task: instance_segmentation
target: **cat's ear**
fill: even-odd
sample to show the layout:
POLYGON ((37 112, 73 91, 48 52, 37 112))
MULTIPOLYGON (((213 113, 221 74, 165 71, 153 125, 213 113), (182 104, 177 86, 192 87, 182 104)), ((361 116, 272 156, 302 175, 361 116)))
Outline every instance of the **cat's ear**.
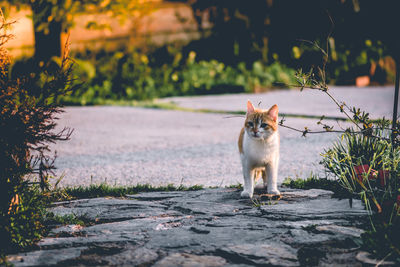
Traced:
POLYGON ((276 104, 274 105, 269 109, 267 113, 269 117, 271 117, 273 120, 274 121, 276 122, 278 118, 278 107, 276 104))
POLYGON ((255 112, 255 109, 253 105, 249 99, 247 102, 247 115, 251 114, 255 112))

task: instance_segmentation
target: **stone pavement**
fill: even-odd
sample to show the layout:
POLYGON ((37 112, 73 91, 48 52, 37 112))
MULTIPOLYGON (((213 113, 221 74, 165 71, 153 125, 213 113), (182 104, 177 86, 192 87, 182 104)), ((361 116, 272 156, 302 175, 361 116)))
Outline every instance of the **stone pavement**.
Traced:
MULTIPOLYGON (((156 192, 133 195, 121 199, 109 198, 85 199, 56 203, 52 211, 59 215, 70 214, 83 215, 95 224, 85 227, 70 225, 53 229, 50 235, 39 242, 37 249, 8 257, 15 266, 183 266, 297 266, 301 265, 340 266, 360 266, 369 258, 358 248, 357 241, 362 231, 360 222, 366 221, 366 212, 359 201, 355 201, 351 209, 347 200, 331 199, 331 191, 314 189, 304 191, 298 190, 282 189, 283 195, 281 200, 263 200, 258 194, 255 200, 240 199, 240 190, 220 188, 186 192, 156 192)), ((258 189, 257 194, 264 193, 258 189)))
MULTIPOLYGON (((55 203, 52 211, 59 215, 73 214, 87 218, 92 223, 87 226, 69 225, 56 228, 31 251, 9 256, 9 260, 16 266, 308 266, 372 266, 379 264, 359 248, 359 237, 368 221, 366 212, 359 201, 354 201, 351 208, 347 200, 331 199, 331 192, 322 190, 299 190, 281 189, 282 200, 263 200, 262 191, 257 190, 255 200, 241 199, 239 190, 224 188, 185 192, 161 192, 143 193, 122 198, 97 198, 55 203)), ((124 107, 68 107, 59 122, 59 127, 69 126, 75 129, 71 141, 55 144, 52 148, 58 151, 57 174, 66 174, 60 185, 67 186, 85 185, 104 182, 109 184, 130 185, 148 183, 154 185, 174 184, 216 186, 236 184, 243 181, 236 144, 237 137, 244 119, 240 117, 228 118, 224 115, 124 107)), ((277 91, 258 95, 233 95, 167 99, 162 101, 173 101, 179 105, 194 108, 206 108, 220 110, 243 110, 248 97, 257 103, 261 100, 264 107, 277 103, 283 113, 338 116, 334 106, 330 108, 327 101, 313 95, 305 98, 295 91, 277 91)), ((311 135, 305 139, 295 132, 281 127, 281 149, 280 182, 287 176, 306 176, 312 171, 319 173, 323 170, 318 165, 320 155, 338 136, 334 134, 311 135)), ((367 107, 374 117, 391 115, 391 88, 370 88, 364 89, 342 88, 331 92, 355 101, 362 108, 367 107)), ((299 128, 316 126, 316 119, 288 118, 285 124, 299 128)))

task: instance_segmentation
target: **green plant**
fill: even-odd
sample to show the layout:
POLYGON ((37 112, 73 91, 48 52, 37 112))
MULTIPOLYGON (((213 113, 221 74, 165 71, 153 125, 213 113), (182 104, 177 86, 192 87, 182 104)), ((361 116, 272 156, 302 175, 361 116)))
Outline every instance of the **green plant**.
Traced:
MULTIPOLYGON (((284 125, 284 118, 278 125, 300 132, 305 136, 311 133, 342 133, 342 138, 322 154, 322 163, 327 171, 333 176, 350 197, 356 197, 362 199, 371 216, 371 231, 367 231, 363 238, 365 247, 378 256, 390 257, 400 262, 400 249, 399 242, 392 237, 397 234, 400 227, 400 165, 399 124, 396 120, 397 116, 395 108, 392 122, 384 119, 376 120, 371 120, 368 113, 356 108, 351 108, 343 102, 339 102, 328 90, 326 68, 329 57, 328 49, 324 50, 316 43, 309 42, 323 55, 321 66, 304 73, 301 69, 296 73, 297 85, 301 90, 306 88, 323 92, 336 104, 340 112, 345 115, 352 126, 345 129, 336 130, 334 127, 323 122, 324 116, 316 123, 324 129, 320 131, 312 131, 306 126, 304 130, 284 125), (386 247, 380 244, 387 242, 386 247)), ((396 91, 398 88, 398 79, 396 79, 396 91)), ((329 36, 328 35, 327 45, 329 49, 329 36)), ((299 182, 300 187, 305 185, 299 182)), ((293 183, 289 180, 288 184, 293 183)))
POLYGON ((70 78, 71 70, 67 54, 60 60, 60 65, 45 65, 36 70, 36 76, 19 77, 10 77, 9 72, 11 60, 3 46, 9 38, 5 31, 9 25, 2 19, 0 26, 0 137, 0 239, 2 243, 0 250, 0 255, 4 255, 7 251, 24 248, 36 242, 43 231, 42 226, 43 211, 46 205, 44 201, 42 192, 48 189, 48 178, 54 168, 54 157, 49 154, 49 144, 58 141, 70 139, 71 130, 65 128, 58 132, 54 130, 56 126, 56 115, 62 111, 56 101, 59 96, 73 89, 70 78))
POLYGON ((39 240, 45 231, 43 227, 43 219, 46 212, 47 204, 38 186, 30 186, 27 182, 23 182, 19 187, 17 191, 19 196, 19 201, 18 205, 13 205, 9 210, 2 223, 3 228, 2 231, 2 244, 8 246, 7 251, 16 251, 22 248, 28 247, 39 240))
POLYGON ((317 231, 316 227, 319 226, 315 224, 311 224, 306 226, 301 226, 302 230, 304 230, 310 232, 315 232, 317 231))
POLYGON ((260 208, 260 207, 265 205, 265 203, 260 200, 256 198, 253 199, 253 197, 251 200, 253 204, 253 207, 260 208))
MULTIPOLYGON (((389 259, 397 261, 397 265, 400 261, 399 257, 400 253, 400 241, 398 237, 400 236, 400 225, 397 220, 397 222, 387 223, 383 223, 379 220, 374 222, 375 229, 365 231, 361 236, 363 242, 362 245, 363 249, 371 252, 380 258, 385 259, 389 259)), ((372 218, 376 220, 378 218, 372 218)))
POLYGON ((294 82, 294 70, 288 68, 277 62, 270 65, 265 65, 260 61, 256 61, 248 68, 244 62, 234 65, 228 65, 216 60, 196 60, 196 52, 190 52, 184 61, 181 52, 175 51, 169 55, 173 58, 172 62, 163 63, 153 62, 151 55, 148 56, 135 50, 128 52, 117 52, 110 55, 101 55, 95 60, 76 60, 76 66, 73 74, 77 81, 84 81, 83 85, 72 94, 62 97, 63 103, 83 105, 108 103, 112 101, 129 100, 137 100, 141 101, 156 98, 181 95, 196 95, 225 93, 250 92, 280 85, 284 83, 294 82))
POLYGON ((54 201, 62 201, 67 200, 84 198, 109 197, 124 197, 130 194, 136 194, 142 192, 186 191, 194 191, 203 189, 202 185, 196 185, 187 187, 182 185, 176 186, 172 184, 169 184, 165 186, 153 186, 149 184, 138 184, 134 186, 112 186, 105 183, 99 184, 93 184, 89 186, 67 187, 59 189, 49 192, 48 198, 54 201))
POLYGON ((83 215, 70 214, 62 215, 57 215, 51 212, 46 212, 43 219, 43 224, 47 226, 47 232, 51 226, 52 227, 53 227, 57 225, 66 225, 75 224, 83 226, 86 226, 93 225, 95 222, 88 219, 87 216, 83 215))
POLYGON ((392 148, 391 144, 388 140, 372 137, 360 135, 354 135, 346 133, 341 141, 336 142, 332 148, 326 150, 323 156, 322 164, 336 177, 343 188, 344 188, 355 197, 362 199, 365 206, 371 213, 371 221, 372 229, 367 231, 362 235, 363 245, 365 248, 382 258, 388 256, 400 260, 400 243, 398 240, 400 225, 400 148, 392 148), (357 174, 356 170, 357 166, 368 166, 362 174, 357 174), (381 177, 384 170, 388 173, 387 177, 381 177), (379 174, 375 170, 380 170, 379 174))
MULTIPOLYGON (((399 152, 397 148, 392 153, 392 147, 388 140, 362 135, 356 135, 348 133, 344 133, 341 140, 334 143, 333 147, 327 150, 322 154, 323 158, 321 162, 328 171, 338 177, 343 187, 352 193, 359 193, 368 188, 379 188, 380 190, 389 189, 385 187, 379 187, 379 181, 377 175, 371 179, 371 176, 375 170, 390 170, 393 168, 392 172, 397 174, 397 166, 392 164, 391 155, 397 156, 399 152), (357 176, 354 166, 367 165, 369 166, 361 180, 358 174, 357 176)), ((381 131, 375 131, 374 136, 382 136, 381 131)), ((395 184, 389 186, 392 191, 392 187, 396 187, 397 182, 393 181, 395 184)))
POLYGON ((242 190, 243 189, 243 185, 240 183, 235 184, 237 185, 230 185, 226 187, 228 188, 237 189, 238 190, 242 190))
POLYGON ((299 189, 305 189, 305 190, 314 188, 319 189, 329 190, 334 192, 334 197, 343 198, 348 198, 352 196, 349 192, 338 183, 336 179, 322 178, 312 174, 306 179, 301 178, 293 179, 289 177, 284 179, 282 186, 290 188, 299 189))

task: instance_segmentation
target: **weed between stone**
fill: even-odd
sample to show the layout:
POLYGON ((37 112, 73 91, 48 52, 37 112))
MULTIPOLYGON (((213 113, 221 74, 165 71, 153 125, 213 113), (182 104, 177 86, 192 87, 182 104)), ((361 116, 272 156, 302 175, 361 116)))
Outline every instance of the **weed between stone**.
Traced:
POLYGON ((90 220, 84 215, 69 214, 63 215, 57 215, 51 212, 48 212, 45 216, 44 220, 44 224, 48 230, 56 226, 61 225, 71 225, 73 224, 83 226, 88 226, 96 224, 94 223, 96 222, 90 220))
POLYGON ((350 193, 341 186, 337 180, 326 178, 320 178, 315 175, 311 174, 308 178, 304 179, 302 178, 298 178, 294 179, 289 177, 282 182, 282 186, 285 187, 295 189, 319 189, 328 190, 334 192, 333 197, 342 199, 347 198, 355 198, 356 196, 350 193))
POLYGON ((51 201, 62 201, 74 199, 90 198, 105 197, 124 197, 130 194, 136 194, 142 192, 156 192, 179 191, 191 191, 200 190, 204 187, 200 185, 189 186, 189 187, 182 185, 176 186, 172 184, 169 184, 165 186, 160 186, 156 187, 149 184, 140 184, 133 186, 113 186, 103 183, 97 185, 93 184, 89 186, 68 187, 52 191, 49 195, 51 201))

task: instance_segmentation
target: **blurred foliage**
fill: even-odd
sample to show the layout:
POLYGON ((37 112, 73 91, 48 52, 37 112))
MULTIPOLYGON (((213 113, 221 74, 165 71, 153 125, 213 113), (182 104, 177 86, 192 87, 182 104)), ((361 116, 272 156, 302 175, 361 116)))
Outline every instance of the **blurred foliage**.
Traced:
MULTIPOLYGON (((186 2, 191 8, 201 38, 192 42, 182 50, 196 52, 198 61, 216 60, 230 66, 236 66, 241 63, 245 63, 248 69, 258 60, 265 66, 277 61, 291 68, 309 69, 322 60, 320 53, 309 47, 301 40, 315 40, 323 47, 329 46, 330 57, 327 72, 327 82, 338 84, 354 84, 357 76, 369 76, 372 83, 384 84, 393 81, 394 73, 394 59, 399 58, 399 38, 390 31, 397 22, 397 12, 400 8, 400 2, 396 0, 385 0, 378 3, 373 0, 344 0, 340 1, 320 0, 299 1, 295 0, 254 0, 248 3, 240 0, 169 0, 169 2, 186 2)), ((35 50, 35 57, 38 61, 60 55, 60 34, 67 31, 73 24, 75 15, 79 13, 106 14, 116 17, 122 22, 137 16, 144 16, 157 9, 157 1, 127 0, 91 0, 87 1, 77 0, 12 0, 4 2, 4 6, 31 7, 33 14, 36 41, 35 50)), ((91 29, 108 26, 94 20, 88 23, 87 27, 91 29)), ((140 81, 146 84, 151 81, 140 81)), ((142 91, 149 91, 148 87, 142 91)))
POLYGON ((323 60, 319 52, 309 47, 303 40, 315 40, 324 48, 329 45, 329 52, 331 56, 328 63, 327 76, 329 82, 339 84, 354 84, 355 77, 369 75, 372 82, 381 83, 393 82, 394 72, 393 58, 398 60, 400 40, 395 33, 390 31, 397 23, 397 11, 400 7, 400 2, 395 0, 376 1, 372 0, 355 1, 345 0, 341 1, 317 0, 300 1, 296 0, 255 0, 249 3, 238 0, 181 0, 190 4, 199 29, 203 34, 203 39, 192 45, 201 58, 213 58, 229 64, 241 62, 248 64, 258 60, 268 63, 278 60, 289 67, 309 69, 323 60))
MULTIPOLYGON (((68 32, 68 29, 74 25, 74 15, 81 13, 106 13, 107 15, 117 17, 122 24, 127 18, 133 19, 134 13, 144 15, 154 10, 154 5, 155 1, 129 0, 34 0, 9 0, 0 2, 7 16, 12 6, 18 9, 29 7, 32 12, 32 16, 35 38, 35 53, 34 57, 37 62, 46 62, 54 56, 58 57, 62 56, 62 51, 61 34, 68 32)), ((88 22, 86 27, 90 29, 103 28, 108 27, 107 23, 101 23, 95 19, 88 22)))
POLYGON ((74 72, 77 82, 84 81, 82 87, 73 93, 62 98, 63 103, 83 105, 90 104, 100 104, 104 99, 115 100, 143 100, 169 96, 184 95, 215 94, 238 92, 251 92, 292 83, 294 82, 294 71, 276 62, 268 66, 259 61, 254 62, 248 69, 245 63, 240 63, 235 66, 230 66, 216 60, 196 60, 196 53, 192 50, 185 58, 181 52, 175 51, 167 56, 172 60, 161 65, 153 57, 134 51, 128 53, 118 52, 108 55, 101 55, 98 59, 76 60, 74 72))
POLYGON ((50 149, 49 144, 58 141, 69 139, 71 131, 65 128, 60 131, 55 131, 57 115, 62 111, 55 100, 60 96, 73 89, 70 78, 72 66, 66 56, 59 60, 59 64, 57 68, 50 67, 46 65, 34 76, 24 76, 10 77, 9 70, 11 60, 3 46, 10 37, 7 33, 8 24, 3 19, 0 23, 0 135, 0 238, 2 245, 0 249, 0 255, 13 250, 27 247, 37 241, 43 231, 41 222, 45 205, 42 192, 48 189, 48 178, 54 168, 55 157, 49 155, 50 149))

